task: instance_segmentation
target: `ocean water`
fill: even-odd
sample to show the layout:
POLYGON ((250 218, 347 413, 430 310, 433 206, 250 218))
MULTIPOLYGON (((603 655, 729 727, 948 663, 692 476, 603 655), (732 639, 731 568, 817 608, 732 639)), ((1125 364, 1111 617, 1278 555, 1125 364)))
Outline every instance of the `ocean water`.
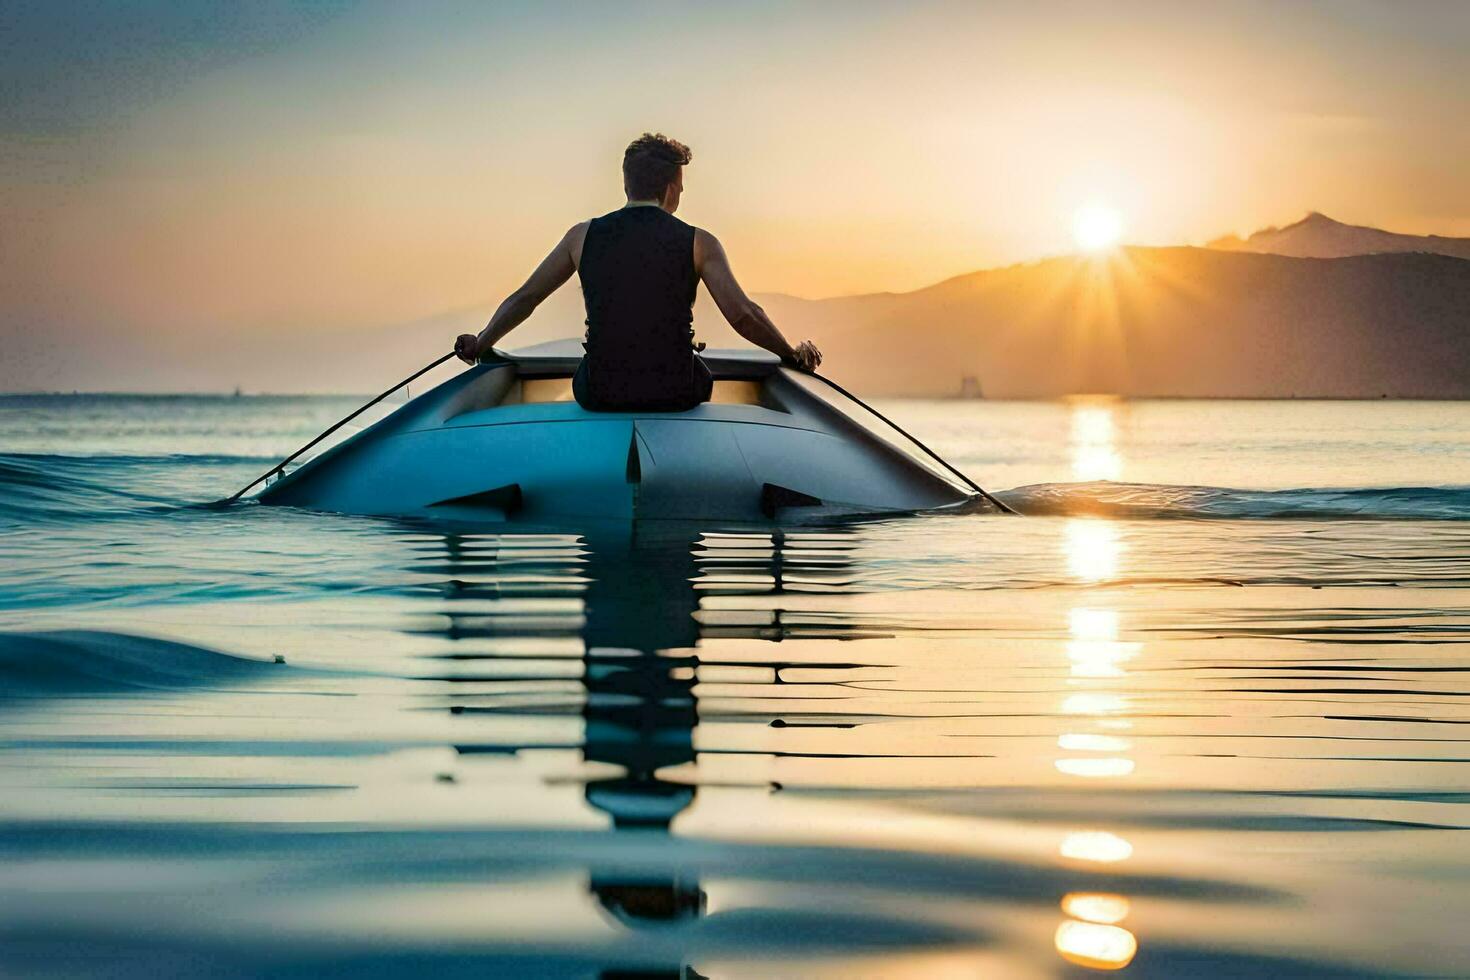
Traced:
POLYGON ((1470 405, 1454 403, 1198 402, 890 402, 881 407, 1025 515, 920 517, 777 532, 681 525, 530 534, 240 506, 210 507, 354 405, 352 398, 0 397, 0 976, 168 976, 925 977, 1470 976, 1470 709, 1470 405))

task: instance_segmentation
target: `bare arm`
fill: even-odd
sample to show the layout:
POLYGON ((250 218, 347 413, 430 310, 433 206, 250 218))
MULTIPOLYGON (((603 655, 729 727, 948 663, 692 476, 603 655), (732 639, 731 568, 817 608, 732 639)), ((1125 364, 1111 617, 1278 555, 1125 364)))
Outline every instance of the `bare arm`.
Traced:
POLYGON ((766 314, 764 310, 747 295, 736 280, 723 247, 715 237, 702 230, 696 230, 694 256, 696 268, 719 309, 736 332, 746 340, 777 355, 784 361, 807 370, 814 370, 821 361, 820 352, 807 340, 794 348, 766 314))
POLYGON ((461 335, 455 346, 456 353, 468 363, 475 363, 508 333, 527 319, 548 296, 567 281, 576 270, 576 259, 586 232, 586 222, 569 230, 524 283, 500 304, 486 326, 478 335, 461 335))

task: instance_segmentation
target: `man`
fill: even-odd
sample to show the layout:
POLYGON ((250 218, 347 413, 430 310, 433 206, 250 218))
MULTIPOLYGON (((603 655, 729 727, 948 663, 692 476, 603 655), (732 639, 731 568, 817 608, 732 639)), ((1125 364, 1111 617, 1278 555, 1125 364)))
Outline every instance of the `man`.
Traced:
POLYGON ((713 380, 693 344, 692 305, 701 279, 724 316, 740 336, 802 370, 815 370, 822 356, 809 340, 793 348, 760 307, 739 287, 720 242, 712 235, 674 217, 683 191, 683 167, 692 159, 688 147, 661 134, 644 134, 629 144, 622 161, 626 203, 621 209, 573 226, 525 283, 502 303, 480 335, 461 334, 454 348, 461 359, 474 364, 575 272, 580 276, 587 313, 584 357, 572 385, 577 402, 591 411, 686 410, 709 399, 713 380))

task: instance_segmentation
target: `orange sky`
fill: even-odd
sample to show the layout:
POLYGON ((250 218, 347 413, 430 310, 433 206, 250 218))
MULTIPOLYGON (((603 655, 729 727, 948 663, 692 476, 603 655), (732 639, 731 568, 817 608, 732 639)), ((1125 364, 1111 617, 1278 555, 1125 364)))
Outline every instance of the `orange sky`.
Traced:
POLYGON ((407 323, 457 311, 473 330, 573 221, 618 206, 620 148, 641 129, 662 129, 694 147, 682 216, 722 237, 747 288, 812 296, 915 288, 955 274, 1069 250, 1071 214, 1092 199, 1118 207, 1135 243, 1184 243, 1294 220, 1310 209, 1403 232, 1470 235, 1470 71, 1470 4, 1338 2, 1320 4, 1020 3, 461 6, 434 5, 258 6, 205 23, 176 11, 6 11, 0 46, 0 338, 7 346, 0 388, 190 388, 224 385, 229 372, 202 366, 221 356, 248 387, 292 386, 276 368, 300 337, 407 323))

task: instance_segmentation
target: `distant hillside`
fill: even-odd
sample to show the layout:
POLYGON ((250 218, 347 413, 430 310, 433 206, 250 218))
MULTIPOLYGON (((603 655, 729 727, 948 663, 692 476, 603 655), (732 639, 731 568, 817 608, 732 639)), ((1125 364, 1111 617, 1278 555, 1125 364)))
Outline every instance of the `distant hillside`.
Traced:
POLYGON ((1404 235, 1370 227, 1344 224, 1315 211, 1296 223, 1279 228, 1271 227, 1256 232, 1245 239, 1229 236, 1210 242, 1207 247, 1219 250, 1256 252, 1299 257, 1330 258, 1381 253, 1426 252, 1470 259, 1470 238, 1404 235))
POLYGON ((1332 259, 1310 259, 1209 249, 1133 247, 1110 258, 1065 257, 961 276, 919 291, 811 301, 781 296, 761 297, 764 306, 788 336, 816 338, 834 378, 869 394, 941 396, 958 392, 964 376, 975 376, 987 397, 1048 397, 1072 393, 1108 392, 1132 396, 1239 397, 1470 397, 1470 260, 1427 254, 1381 254, 1332 259))
MULTIPOLYGON (((970 375, 986 397, 1046 397, 1083 392, 1108 392, 1136 396, 1253 397, 1470 397, 1470 260, 1425 254, 1382 254, 1333 259, 1312 259, 1198 248, 1129 248, 1108 259, 1065 257, 963 275, 915 292, 874 294, 815 301, 777 295, 757 297, 788 337, 817 339, 827 356, 824 373, 866 395, 952 396, 970 375)), ((446 348, 456 333, 479 329, 495 305, 489 301, 473 309, 444 312, 415 324, 394 323, 351 330, 240 334, 223 342, 222 355, 201 361, 193 346, 177 352, 123 346, 108 363, 135 364, 167 389, 376 391, 446 348), (245 370, 242 353, 266 345, 277 353, 269 369, 245 370)), ((583 333, 581 295, 573 282, 553 296, 509 342, 511 348, 583 333)), ((694 312, 698 336, 715 347, 741 345, 702 289, 694 312)))

